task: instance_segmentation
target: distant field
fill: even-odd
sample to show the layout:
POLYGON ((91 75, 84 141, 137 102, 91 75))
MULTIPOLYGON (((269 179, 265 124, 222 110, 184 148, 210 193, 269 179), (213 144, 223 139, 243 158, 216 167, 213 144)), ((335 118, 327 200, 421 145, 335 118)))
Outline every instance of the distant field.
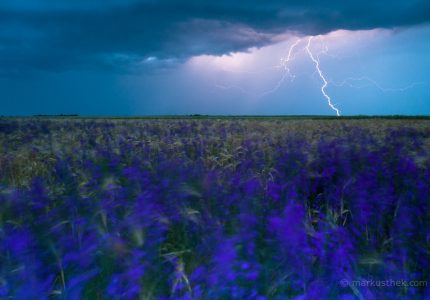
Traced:
POLYGON ((199 114, 185 115, 181 115, 139 116, 89 116, 69 115, 65 115, 36 115, 32 117, 10 117, 0 116, 0 119, 36 119, 40 120, 59 119, 106 119, 104 120, 117 119, 127 120, 134 119, 181 119, 185 120, 200 119, 223 119, 228 120, 247 119, 270 120, 274 119, 287 120, 354 120, 360 119, 373 120, 430 120, 430 116, 422 115, 413 116, 401 115, 384 115, 380 116, 376 115, 375 116, 367 115, 343 116, 315 115, 234 115, 230 116, 224 115, 203 115, 199 114))
POLYGON ((194 115, 188 117, 92 118, 51 116, 28 118, 0 118, 0 299, 330 299, 430 299, 430 233, 430 117, 314 117, 253 116, 227 117, 194 115), (408 282, 397 286, 387 286, 391 280, 408 282), (370 282, 385 282, 384 287, 371 286, 370 282))

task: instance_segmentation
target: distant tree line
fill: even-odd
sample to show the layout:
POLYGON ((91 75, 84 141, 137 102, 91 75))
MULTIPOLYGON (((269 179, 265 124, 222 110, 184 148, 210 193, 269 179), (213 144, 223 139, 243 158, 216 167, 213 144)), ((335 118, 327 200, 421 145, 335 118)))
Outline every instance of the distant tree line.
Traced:
POLYGON ((46 114, 37 114, 33 116, 36 117, 77 117, 80 115, 76 114, 56 114, 52 115, 46 114))

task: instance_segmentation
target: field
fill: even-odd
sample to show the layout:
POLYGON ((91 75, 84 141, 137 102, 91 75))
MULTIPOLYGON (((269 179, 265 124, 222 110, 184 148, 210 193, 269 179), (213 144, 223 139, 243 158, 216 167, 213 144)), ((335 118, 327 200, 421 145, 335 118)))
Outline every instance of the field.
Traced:
POLYGON ((0 118, 0 299, 326 299, 430 299, 430 257, 430 119, 416 119, 232 118, 196 118, 162 119, 0 118))

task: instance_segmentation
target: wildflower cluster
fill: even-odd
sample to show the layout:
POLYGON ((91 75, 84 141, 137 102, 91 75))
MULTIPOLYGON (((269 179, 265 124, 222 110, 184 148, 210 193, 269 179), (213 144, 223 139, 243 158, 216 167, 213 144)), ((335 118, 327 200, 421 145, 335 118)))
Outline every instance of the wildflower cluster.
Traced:
POLYGON ((0 121, 0 298, 9 299, 348 299, 423 299, 430 296, 429 287, 413 286, 378 289, 365 285, 339 285, 340 280, 429 280, 430 273, 430 125, 427 121, 365 120, 259 120, 243 119, 161 120, 46 120, 17 119, 0 121))

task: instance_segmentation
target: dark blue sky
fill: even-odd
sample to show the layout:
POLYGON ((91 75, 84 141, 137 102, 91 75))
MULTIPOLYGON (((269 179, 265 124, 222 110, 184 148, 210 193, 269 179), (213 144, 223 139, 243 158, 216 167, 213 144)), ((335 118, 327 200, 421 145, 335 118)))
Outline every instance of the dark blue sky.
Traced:
POLYGON ((77 113, 83 115, 211 114, 336 114, 336 108, 343 114, 430 114, 430 2, 424 0, 400 1, 288 1, 273 0, 221 1, 83 0, 68 1, 64 0, 1 0, 0 8, 0 115, 19 115, 77 113))

